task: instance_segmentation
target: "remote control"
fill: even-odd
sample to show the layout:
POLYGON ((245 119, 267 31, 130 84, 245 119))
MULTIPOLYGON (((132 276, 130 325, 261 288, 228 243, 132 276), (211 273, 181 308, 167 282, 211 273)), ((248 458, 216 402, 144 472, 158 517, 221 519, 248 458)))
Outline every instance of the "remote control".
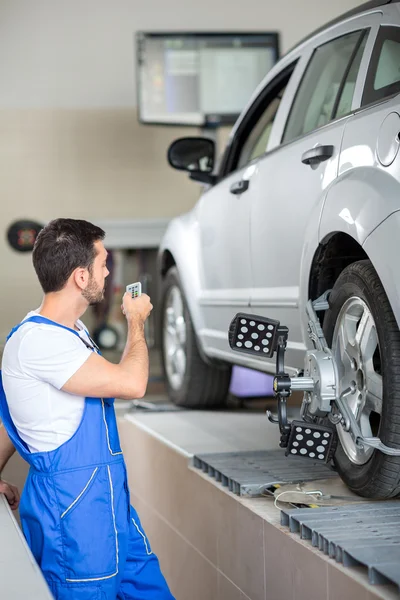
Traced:
POLYGON ((137 283, 130 284, 126 286, 126 292, 130 292, 132 294, 132 298, 136 298, 140 296, 141 296, 142 291, 142 287, 140 282, 135 282, 137 283))

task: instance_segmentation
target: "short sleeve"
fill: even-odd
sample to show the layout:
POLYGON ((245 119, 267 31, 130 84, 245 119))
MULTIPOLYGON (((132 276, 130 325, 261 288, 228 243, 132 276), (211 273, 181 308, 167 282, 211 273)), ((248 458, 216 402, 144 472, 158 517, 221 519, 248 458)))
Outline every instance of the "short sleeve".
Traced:
POLYGON ((21 370, 27 375, 50 384, 60 390, 65 384, 79 369, 86 361, 93 352, 85 346, 79 336, 59 327, 37 326, 29 330, 22 338, 18 356, 21 370))

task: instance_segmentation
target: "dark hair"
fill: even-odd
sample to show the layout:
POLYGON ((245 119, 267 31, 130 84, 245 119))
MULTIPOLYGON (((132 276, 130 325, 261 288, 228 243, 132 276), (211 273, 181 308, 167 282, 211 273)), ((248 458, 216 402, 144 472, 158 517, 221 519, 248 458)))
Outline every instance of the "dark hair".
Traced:
POLYGON ((33 250, 33 265, 44 293, 57 292, 64 287, 73 271, 79 267, 88 268, 90 272, 96 255, 94 243, 104 239, 105 233, 102 229, 87 221, 63 218, 59 218, 48 223, 38 234, 33 250))

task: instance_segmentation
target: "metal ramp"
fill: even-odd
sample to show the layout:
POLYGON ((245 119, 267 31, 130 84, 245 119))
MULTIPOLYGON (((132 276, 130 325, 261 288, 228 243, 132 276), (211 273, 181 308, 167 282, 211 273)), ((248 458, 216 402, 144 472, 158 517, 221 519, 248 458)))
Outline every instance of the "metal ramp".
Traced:
POLYGON ((206 473, 234 493, 241 496, 259 496, 266 490, 277 484, 304 482, 329 478, 338 476, 333 469, 324 463, 307 459, 286 457, 284 450, 271 450, 269 451, 257 451, 195 455, 193 461, 194 466, 206 473))
POLYGON ((371 584, 394 584, 400 590, 400 501, 389 501, 387 502, 368 502, 355 505, 349 505, 311 509, 283 510, 281 514, 281 524, 289 528, 292 533, 298 533, 302 539, 310 540, 313 546, 318 548, 331 558, 341 563, 346 567, 362 566, 368 569, 369 580, 371 584))

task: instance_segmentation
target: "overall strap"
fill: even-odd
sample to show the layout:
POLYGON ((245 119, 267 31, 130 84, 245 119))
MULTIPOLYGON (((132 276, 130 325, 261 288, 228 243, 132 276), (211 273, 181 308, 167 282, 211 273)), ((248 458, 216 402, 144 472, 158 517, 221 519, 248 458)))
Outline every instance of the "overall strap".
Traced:
POLYGON ((30 322, 41 324, 46 324, 56 326, 66 330, 80 337, 77 331, 73 329, 67 327, 56 322, 41 316, 42 315, 35 315, 30 317, 23 321, 13 328, 7 337, 7 342, 13 334, 23 325, 30 322))
POLYGON ((40 315, 33 315, 20 323, 15 327, 12 330, 7 338, 8 341, 9 337, 23 325, 26 323, 31 322, 41 324, 46 324, 56 326, 66 330, 80 337, 77 331, 40 315))
POLYGON ((31 322, 39 324, 45 324, 55 326, 63 329, 74 334, 84 343, 86 347, 100 354, 99 348, 93 340, 90 335, 86 327, 84 330, 87 336, 90 341, 91 345, 90 345, 81 337, 77 331, 40 315, 33 315, 20 323, 12 329, 8 336, 6 341, 8 341, 11 337, 20 327, 26 323, 31 322))
MULTIPOLYGON (((12 420, 9 410, 1 378, 1 371, 0 374, 0 416, 14 445, 19 451, 22 456, 29 461, 28 457, 31 453, 27 445, 19 435, 17 430, 12 420)), ((77 336, 86 346, 92 350, 96 350, 92 347, 91 347, 80 337, 78 332, 73 329, 67 327, 40 315, 33 315, 20 323, 13 328, 7 337, 7 342, 15 332, 23 325, 29 322, 57 326, 70 332, 77 336)), ((88 338, 92 341, 90 337, 88 338)))
POLYGON ((27 445, 22 439, 19 435, 10 415, 8 406, 4 390, 2 383, 1 374, 0 370, 0 416, 3 424, 14 446, 18 450, 22 457, 26 458, 30 453, 30 451, 27 445))

